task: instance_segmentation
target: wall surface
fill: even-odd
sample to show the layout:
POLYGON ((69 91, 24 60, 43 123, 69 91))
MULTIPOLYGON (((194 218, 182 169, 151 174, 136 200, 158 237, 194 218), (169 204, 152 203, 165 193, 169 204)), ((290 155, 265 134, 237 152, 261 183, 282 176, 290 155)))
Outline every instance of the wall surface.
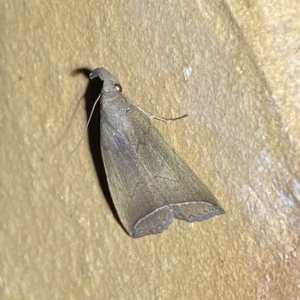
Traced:
POLYGON ((0 1, 0 93, 0 121, 1 133, 0 156, 0 295, 2 299, 285 299, 300 299, 299 231, 300 227, 300 128, 300 1, 183 1, 98 0, 86 1, 0 1), (169 143, 217 197, 227 213, 200 223, 174 222, 166 232, 137 239, 130 238, 119 223, 107 189, 99 150, 99 112, 94 115, 87 134, 75 152, 70 154, 80 140, 91 108, 90 98, 95 100, 100 91, 98 84, 90 83, 87 74, 101 65, 119 77, 125 94, 152 113, 164 116, 177 116, 188 112, 188 118, 169 123, 152 121, 169 143))

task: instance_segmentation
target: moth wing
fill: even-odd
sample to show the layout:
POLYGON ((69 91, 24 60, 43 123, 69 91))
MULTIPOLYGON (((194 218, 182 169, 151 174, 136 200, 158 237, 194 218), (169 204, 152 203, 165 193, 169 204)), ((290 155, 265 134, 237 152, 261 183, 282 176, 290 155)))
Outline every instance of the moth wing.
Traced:
POLYGON ((134 105, 131 105, 125 117, 119 116, 118 122, 123 126, 113 127, 105 117, 101 117, 101 146, 102 154, 111 194, 121 222, 130 235, 136 238, 148 234, 161 232, 169 227, 173 217, 190 222, 201 221, 224 212, 214 196, 198 178, 187 165, 166 142, 152 124, 147 116, 134 105))

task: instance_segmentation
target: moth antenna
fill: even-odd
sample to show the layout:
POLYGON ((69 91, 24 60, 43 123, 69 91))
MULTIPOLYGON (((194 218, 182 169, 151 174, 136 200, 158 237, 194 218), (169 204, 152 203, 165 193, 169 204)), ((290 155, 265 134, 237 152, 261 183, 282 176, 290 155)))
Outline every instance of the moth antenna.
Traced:
POLYGON ((71 151, 70 155, 72 155, 79 146, 83 139, 86 133, 93 114, 94 110, 96 106, 99 101, 102 94, 103 93, 100 93, 95 102, 92 108, 90 115, 88 119, 87 124, 79 141, 75 148, 71 151))
POLYGON ((160 117, 162 116, 155 115, 145 109, 136 103, 133 104, 151 119, 156 119, 167 122, 172 121, 173 121, 184 118, 188 116, 188 114, 185 114, 181 116, 172 118, 160 117))
POLYGON ((184 114, 184 115, 178 117, 170 118, 163 117, 155 115, 152 116, 152 118, 167 122, 172 121, 178 120, 184 118, 188 116, 188 114, 184 114))

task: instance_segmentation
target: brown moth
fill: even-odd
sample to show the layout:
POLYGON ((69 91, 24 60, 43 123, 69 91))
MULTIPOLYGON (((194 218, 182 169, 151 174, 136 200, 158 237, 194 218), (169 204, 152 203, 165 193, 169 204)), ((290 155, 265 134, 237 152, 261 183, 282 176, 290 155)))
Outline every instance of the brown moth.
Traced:
POLYGON ((118 78, 103 68, 96 68, 90 75, 91 80, 98 77, 104 82, 100 97, 100 114, 101 150, 110 191, 115 206, 121 222, 131 237, 137 238, 145 235, 159 233, 168 228, 174 218, 191 222, 202 221, 214 216, 225 213, 215 197, 180 157, 175 153, 152 124, 150 119, 155 118, 166 120, 172 120, 155 116, 145 110, 124 95, 118 78))

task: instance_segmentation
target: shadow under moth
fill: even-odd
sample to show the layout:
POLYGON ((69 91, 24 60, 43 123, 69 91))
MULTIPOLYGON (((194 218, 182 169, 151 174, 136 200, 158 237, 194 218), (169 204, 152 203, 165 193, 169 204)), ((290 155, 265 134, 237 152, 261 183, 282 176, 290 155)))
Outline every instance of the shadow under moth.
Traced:
POLYGON ((225 213, 215 197, 187 165, 166 142, 151 122, 152 118, 167 120, 173 120, 156 116, 148 112, 137 104, 129 99, 124 95, 118 78, 102 67, 91 71, 90 78, 100 77, 103 82, 103 86, 100 96, 100 118, 101 150, 110 192, 120 220, 131 237, 137 238, 145 235, 159 233, 168 228, 174 218, 191 222, 205 220, 216 215, 225 213))

